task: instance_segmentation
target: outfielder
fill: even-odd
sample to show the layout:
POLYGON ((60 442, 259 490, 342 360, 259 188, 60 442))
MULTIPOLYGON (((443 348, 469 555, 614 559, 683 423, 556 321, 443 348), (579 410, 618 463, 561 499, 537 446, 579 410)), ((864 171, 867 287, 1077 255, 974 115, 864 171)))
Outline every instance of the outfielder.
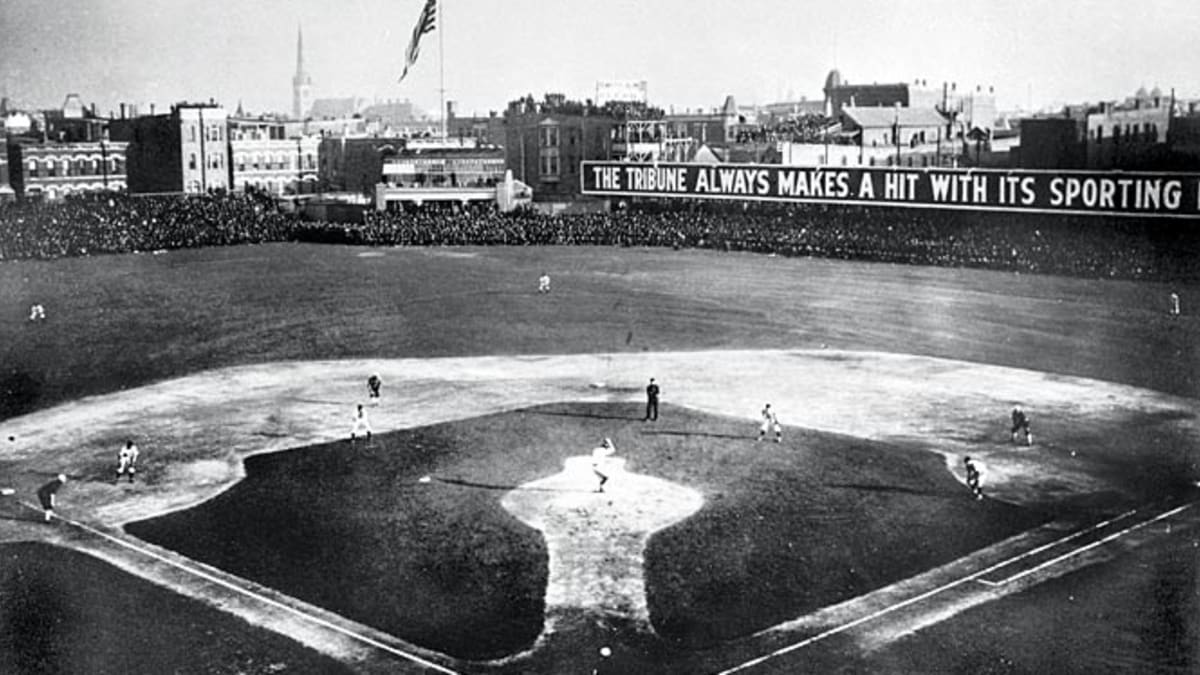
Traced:
POLYGON ((550 278, 548 274, 544 272, 538 279, 538 293, 547 294, 550 292, 550 278))
POLYGON ((130 483, 133 483, 136 472, 136 464, 139 454, 139 449, 132 440, 128 440, 126 444, 119 452, 118 456, 117 481, 119 481, 122 475, 128 475, 130 483))
POLYGON ((606 467, 608 458, 614 455, 616 451, 611 439, 606 437, 602 441, 601 445, 593 449, 592 454, 592 467, 594 474, 599 478, 599 483, 596 489, 596 493, 603 493, 605 485, 609 479, 606 467))
POLYGON ((358 404, 356 413, 353 419, 353 425, 349 439, 353 442, 359 433, 365 433, 365 437, 369 442, 372 432, 371 427, 365 410, 363 404, 358 404))
POLYGON ((1028 418, 1019 405, 1014 407, 1011 415, 1012 419, 1012 426, 1010 434, 1010 442, 1016 442, 1017 433, 1020 431, 1024 434, 1026 446, 1032 445, 1032 437, 1030 425, 1028 418))
POLYGON ((762 411, 762 420, 759 435, 755 442, 763 440, 769 430, 773 428, 775 435, 775 442, 780 444, 782 428, 775 413, 768 402, 762 411))

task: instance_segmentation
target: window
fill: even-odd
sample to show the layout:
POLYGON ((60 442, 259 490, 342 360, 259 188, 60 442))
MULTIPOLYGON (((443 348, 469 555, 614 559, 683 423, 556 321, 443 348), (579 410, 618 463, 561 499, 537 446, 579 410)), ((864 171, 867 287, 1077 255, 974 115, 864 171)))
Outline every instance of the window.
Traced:
POLYGON ((28 171, 30 177, 39 177, 39 165, 37 159, 30 159, 28 163, 28 171))
POLYGON ((235 156, 236 165, 239 172, 244 172, 246 167, 245 155, 240 153, 235 156))
POLYGON ((545 154, 540 157, 540 173, 543 177, 547 177, 557 179, 560 172, 559 157, 554 154, 545 154))
POLYGON ((189 136, 190 142, 195 143, 197 139, 197 130, 195 125, 189 125, 189 136))
POLYGON ((555 148, 559 147, 559 130, 557 126, 546 126, 541 128, 539 138, 541 147, 550 148, 555 148))
POLYGON ((194 152, 189 155, 189 162, 188 166, 189 170, 196 170, 197 166, 196 156, 194 152))

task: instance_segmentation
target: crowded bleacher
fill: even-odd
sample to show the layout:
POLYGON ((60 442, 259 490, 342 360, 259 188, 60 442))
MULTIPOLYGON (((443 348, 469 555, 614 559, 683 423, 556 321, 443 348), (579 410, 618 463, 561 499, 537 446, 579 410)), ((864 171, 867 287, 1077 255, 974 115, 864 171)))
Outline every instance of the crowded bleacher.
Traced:
POLYGON ((50 203, 25 203, 0 207, 0 261, 285 241, 382 246, 551 245, 636 246, 694 248, 986 269, 1104 278, 1185 281, 1200 280, 1198 237, 1177 221, 850 206, 651 201, 624 205, 612 212, 550 216, 527 210, 508 214, 479 209, 429 209, 392 212, 367 211, 361 223, 314 222, 279 212, 271 198, 254 194, 192 197, 107 195, 75 198, 50 203))

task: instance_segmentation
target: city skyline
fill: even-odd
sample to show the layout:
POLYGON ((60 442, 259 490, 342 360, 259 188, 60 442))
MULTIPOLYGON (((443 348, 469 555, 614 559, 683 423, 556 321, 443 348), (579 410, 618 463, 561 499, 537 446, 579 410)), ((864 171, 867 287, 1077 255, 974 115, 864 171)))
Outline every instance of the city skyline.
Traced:
POLYGON ((252 112, 290 112, 297 26, 304 27, 306 68, 313 80, 313 97, 361 96, 370 99, 407 99, 434 115, 438 109, 439 40, 444 40, 446 99, 457 101, 461 114, 486 114, 523 95, 559 92, 578 99, 589 98, 598 80, 647 80, 651 103, 670 108, 715 107, 730 93, 743 105, 792 98, 819 98, 826 73, 836 67, 850 82, 953 81, 960 87, 994 87, 1000 109, 1038 108, 1065 103, 1121 99, 1143 85, 1186 98, 1200 95, 1200 87, 1188 67, 1200 49, 1200 3, 1160 0, 1134 6, 1109 0, 1041 5, 1030 0, 1006 3, 867 0, 798 10, 794 4, 767 0, 736 3, 633 2, 540 4, 531 0, 512 0, 502 5, 470 0, 438 0, 444 11, 437 30, 425 36, 421 57, 402 84, 397 82, 411 30, 425 0, 351 0, 335 6, 313 0, 246 2, 185 0, 155 6, 123 0, 63 0, 52 4, 20 0, 0 4, 0 22, 14 38, 0 43, 0 91, 19 105, 55 108, 72 91, 105 115, 126 102, 166 109, 172 102, 214 98, 231 109, 241 103, 252 112))

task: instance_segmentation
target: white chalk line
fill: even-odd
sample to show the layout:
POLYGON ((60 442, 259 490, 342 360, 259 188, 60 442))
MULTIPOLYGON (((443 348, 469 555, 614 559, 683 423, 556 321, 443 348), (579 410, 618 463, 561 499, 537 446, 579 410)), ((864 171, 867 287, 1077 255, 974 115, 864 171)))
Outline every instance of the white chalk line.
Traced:
MULTIPOLYGON (((1044 545, 1035 548, 971 574, 854 620, 827 630, 823 632, 717 673, 716 675, 728 675, 757 666, 771 659, 787 654, 851 629, 885 615, 922 601, 973 580, 1029 556, 1100 529, 1136 513, 1135 509, 1044 545)), ((1175 514, 1197 503, 1192 502, 1161 515, 1156 520, 1175 514)), ((1147 521, 1135 527, 1139 527, 1153 521, 1147 521)))
MULTIPOLYGON (((353 639, 447 675, 461 675, 460 673, 418 656, 398 649, 379 641, 336 624, 227 581, 198 569, 193 568, 89 526, 54 513, 55 518, 143 555, 167 564, 189 574, 218 585, 263 603, 290 613, 308 621, 342 634, 353 639)), ((43 509, 21 500, 22 505, 41 514, 43 509)))
POLYGON ((1029 569, 996 582, 984 582, 994 586, 1007 584, 1080 554, 1158 521, 1169 517, 1189 508, 1192 504, 1186 504, 1148 520, 1128 527, 1106 537, 1063 554, 1029 569))

